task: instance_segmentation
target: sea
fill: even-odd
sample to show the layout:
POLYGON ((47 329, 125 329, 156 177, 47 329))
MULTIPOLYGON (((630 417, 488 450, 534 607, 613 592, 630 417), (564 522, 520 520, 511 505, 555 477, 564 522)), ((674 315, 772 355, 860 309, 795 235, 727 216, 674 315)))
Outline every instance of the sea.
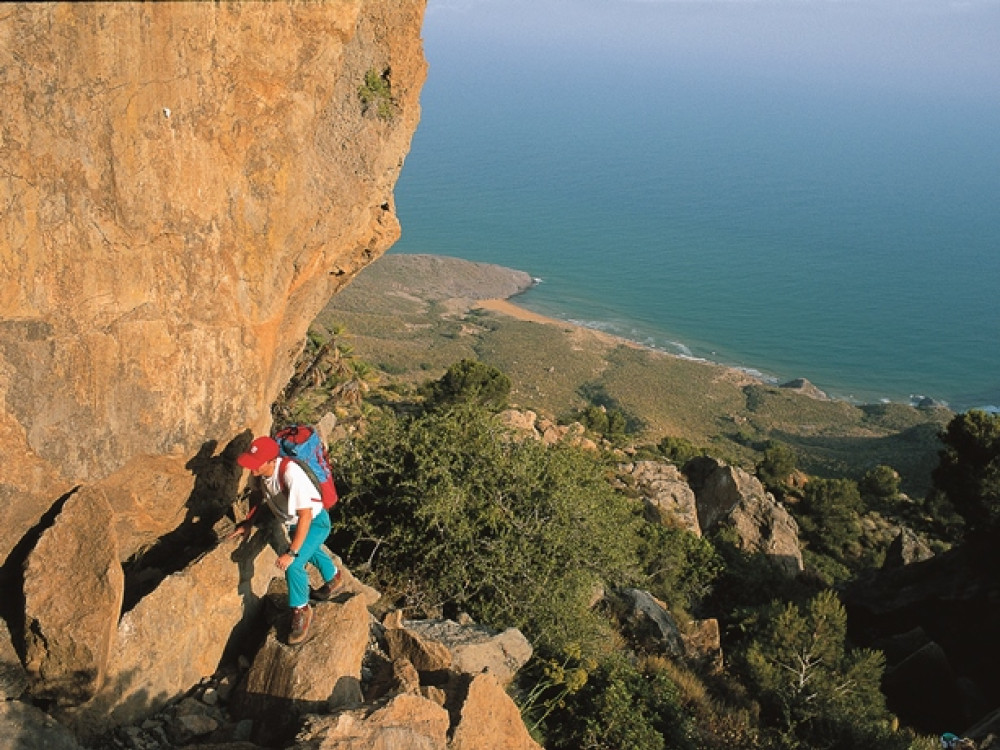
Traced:
MULTIPOLYGON (((768 33, 779 59, 763 58, 727 30, 726 12, 749 15, 768 3, 712 3, 711 18, 697 20, 698 2, 661 4, 666 10, 644 7, 633 33, 619 16, 607 42, 583 21, 556 39, 472 3, 460 17, 432 0, 423 29, 429 72, 421 97, 422 116, 394 194, 403 236, 390 252, 438 254, 525 270, 537 283, 513 301, 530 310, 611 333, 662 351, 744 369, 772 383, 804 377, 831 396, 858 403, 935 401, 957 411, 1000 406, 1000 27, 984 30, 981 18, 969 46, 995 33, 996 88, 974 76, 994 60, 942 72, 948 50, 937 49, 938 69, 909 71, 904 53, 883 60, 856 39, 853 58, 826 34, 815 52, 800 38, 783 44, 782 33, 811 28, 801 15, 820 3, 794 3, 798 27, 774 14, 743 25, 749 35, 768 33), (653 34, 651 23, 679 24, 679 14, 706 39, 702 46, 675 34, 653 34)), ((845 40, 858 30, 840 16, 845 40)), ((564 19, 575 5, 557 2, 564 19)), ((961 18, 953 24, 961 47, 961 18)))

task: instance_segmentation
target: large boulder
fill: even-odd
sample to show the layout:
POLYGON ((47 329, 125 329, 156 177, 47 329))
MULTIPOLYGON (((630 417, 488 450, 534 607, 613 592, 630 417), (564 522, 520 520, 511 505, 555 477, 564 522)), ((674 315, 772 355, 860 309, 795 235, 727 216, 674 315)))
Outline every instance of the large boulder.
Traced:
POLYGON ((934 554, 929 545, 912 530, 906 527, 901 527, 897 535, 890 544, 887 550, 883 567, 888 568, 900 567, 930 559, 934 554))
POLYGON ((723 525, 736 530, 740 547, 747 552, 765 554, 782 569, 794 576, 804 569, 798 537, 798 525, 792 516, 763 486, 759 480, 742 469, 730 466, 712 457, 699 457, 688 462, 683 468, 696 495, 698 519, 703 532, 723 525))
POLYGON ((632 588, 623 588, 615 591, 608 598, 612 609, 633 643, 640 649, 678 658, 685 654, 684 642, 677 622, 664 603, 658 600, 648 592, 632 588))
POLYGON ((486 748, 493 750, 542 750, 541 745, 532 739, 524 724, 518 708, 495 677, 489 674, 482 674, 472 678, 449 746, 450 750, 479 750, 486 748))
POLYGON ((708 531, 728 515, 746 495, 765 491, 756 479, 737 467, 732 467, 717 459, 707 456, 700 456, 687 462, 683 469, 696 496, 699 525, 703 531, 708 531))
POLYGON ((141 720, 215 672, 232 637, 246 621, 257 615, 268 584, 275 572, 273 551, 247 544, 237 548, 234 542, 220 544, 197 559, 184 569, 167 577, 132 609, 122 616, 118 626, 104 684, 91 700, 79 706, 58 712, 56 716, 76 730, 80 737, 89 738, 107 731, 112 727, 141 720))
POLYGON ((113 510, 102 492, 84 488, 69 497, 52 527, 46 530, 29 556, 25 570, 26 667, 33 680, 33 693, 38 696, 71 703, 83 702, 93 696, 104 682, 112 655, 124 593, 124 575, 119 559, 119 551, 112 523, 113 510))
POLYGON ((271 745, 291 738, 304 714, 361 704, 362 700, 361 685, 361 665, 369 640, 371 619, 363 596, 353 595, 343 602, 335 601, 316 604, 307 640, 296 646, 285 645, 290 618, 284 615, 269 631, 265 642, 255 657, 239 699, 237 713, 248 718, 270 716, 272 721, 255 723, 252 739, 262 744, 271 745))
POLYGON ((316 715, 307 717, 294 745, 297 750, 370 750, 374 748, 416 750, 446 750, 450 716, 446 710, 430 700, 411 694, 399 694, 380 704, 341 711, 331 716, 316 715))
POLYGON ((432 670, 449 668, 458 673, 472 675, 488 672, 502 685, 507 686, 532 655, 534 649, 519 630, 512 628, 500 631, 477 625, 463 625, 447 619, 402 621, 400 628, 387 628, 385 636, 390 646, 390 658, 406 657, 421 672, 423 664, 428 664, 432 670), (428 658, 432 654, 438 654, 436 658, 428 658))
POLYGON ((745 494, 723 523, 736 530, 740 547, 747 552, 764 554, 779 568, 789 575, 794 576, 805 569, 798 537, 798 524, 788 511, 776 501, 772 494, 761 491, 745 494))

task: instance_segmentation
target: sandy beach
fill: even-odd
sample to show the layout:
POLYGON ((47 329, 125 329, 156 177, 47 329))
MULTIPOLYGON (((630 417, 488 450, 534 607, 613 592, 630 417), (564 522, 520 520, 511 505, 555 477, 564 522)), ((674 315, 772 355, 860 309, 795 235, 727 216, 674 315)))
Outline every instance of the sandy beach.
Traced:
POLYGON ((570 323, 530 311, 513 303, 508 299, 482 299, 476 302, 475 307, 506 315, 519 320, 568 327, 580 327, 570 323))

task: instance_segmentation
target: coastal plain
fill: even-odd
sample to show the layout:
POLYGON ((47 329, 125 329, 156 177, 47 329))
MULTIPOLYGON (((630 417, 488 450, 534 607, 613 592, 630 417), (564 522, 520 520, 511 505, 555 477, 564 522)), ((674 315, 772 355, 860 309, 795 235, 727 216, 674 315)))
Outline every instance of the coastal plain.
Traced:
POLYGON ((356 357, 378 369, 381 385, 406 388, 440 377, 450 365, 464 358, 476 359, 500 369, 511 378, 511 404, 564 422, 591 404, 619 410, 627 417, 631 445, 654 445, 666 437, 683 438, 710 454, 751 469, 768 446, 778 441, 794 449, 801 470, 817 476, 858 478, 876 465, 888 465, 900 472, 903 491, 918 498, 930 488, 930 472, 937 463, 938 434, 954 413, 936 406, 919 408, 903 404, 856 404, 829 398, 802 378, 783 385, 769 384, 741 370, 653 350, 606 333, 534 313, 516 305, 516 296, 534 283, 526 272, 442 256, 388 253, 366 268, 325 307, 312 326, 320 337, 335 331, 356 357))

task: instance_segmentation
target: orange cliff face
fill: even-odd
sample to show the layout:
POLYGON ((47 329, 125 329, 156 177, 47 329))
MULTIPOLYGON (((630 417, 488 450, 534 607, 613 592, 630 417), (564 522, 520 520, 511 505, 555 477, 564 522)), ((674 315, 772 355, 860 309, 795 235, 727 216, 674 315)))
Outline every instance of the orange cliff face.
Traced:
POLYGON ((10 5, 0 17, 0 88, 5 102, 0 144, 0 425, 8 471, 0 482, 0 572, 14 573, 12 552, 60 498, 86 484, 104 494, 112 509, 122 560, 177 526, 196 481, 190 462, 220 450, 243 432, 269 428, 269 406, 287 380, 309 324, 329 298, 399 237, 392 192, 419 118, 419 93, 427 72, 420 36, 425 0, 343 0, 332 3, 71 3, 10 5), (377 108, 361 99, 367 76, 376 75, 389 84, 377 108))

